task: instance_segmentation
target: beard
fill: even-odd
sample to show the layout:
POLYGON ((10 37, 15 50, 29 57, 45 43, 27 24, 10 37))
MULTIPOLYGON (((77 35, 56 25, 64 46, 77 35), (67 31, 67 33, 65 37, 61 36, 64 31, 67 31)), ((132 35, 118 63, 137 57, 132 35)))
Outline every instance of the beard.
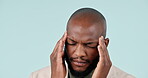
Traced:
MULTIPOLYGON (((77 78, 81 78, 86 76, 92 72, 96 67, 99 60, 98 57, 94 60, 92 62, 86 69, 87 70, 82 71, 78 71, 74 70, 71 64, 71 61, 74 59, 79 58, 79 57, 74 58, 70 57, 69 58, 66 51, 65 54, 66 61, 68 65, 69 71, 70 69, 71 74, 77 78)), ((87 60, 81 58, 79 59, 86 61, 87 63, 91 63, 89 62, 91 61, 87 60)))

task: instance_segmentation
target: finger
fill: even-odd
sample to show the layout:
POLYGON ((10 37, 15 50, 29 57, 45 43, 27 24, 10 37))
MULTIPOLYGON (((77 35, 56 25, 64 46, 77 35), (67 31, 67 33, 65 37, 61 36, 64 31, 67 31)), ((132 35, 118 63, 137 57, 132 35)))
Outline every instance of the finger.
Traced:
POLYGON ((53 53, 54 53, 59 45, 59 43, 60 39, 56 44, 55 49, 54 47, 53 53))
POLYGON ((67 36, 67 32, 65 32, 65 33, 61 40, 60 39, 60 43, 58 49, 58 54, 57 52, 58 56, 59 58, 60 56, 60 58, 64 56, 64 54, 63 50, 67 36))
POLYGON ((104 42, 104 37, 102 35, 99 39, 99 40, 100 47, 101 45, 104 51, 106 49, 105 40, 104 42))
POLYGON ((65 43, 67 36, 67 31, 66 31, 63 36, 62 38, 62 42, 63 40, 65 43))
POLYGON ((60 40, 64 40, 67 35, 67 31, 65 31, 63 36, 62 36, 60 40))
POLYGON ((55 56, 56 53, 59 46, 60 40, 56 43, 56 45, 51 55, 51 56, 55 56))
POLYGON ((99 40, 100 44, 101 49, 102 47, 103 54, 105 58, 105 60, 110 61, 110 59, 108 51, 106 46, 105 43, 103 36, 101 36, 99 40))
POLYGON ((106 55, 107 49, 105 45, 105 42, 103 37, 102 35, 99 39, 99 44, 98 51, 100 51, 99 54, 100 54, 100 58, 107 60, 106 59, 106 55))
MULTIPOLYGON (((58 50, 57 50, 60 44, 60 41, 64 38, 65 34, 64 32, 64 35, 62 37, 57 43, 53 51, 52 55, 54 56, 58 50)), ((66 34, 67 36, 67 31, 66 34)))
POLYGON ((106 57, 108 61, 110 61, 110 57, 107 49, 106 53, 106 57))
POLYGON ((63 50, 67 36, 67 32, 65 32, 65 33, 61 40, 60 39, 59 51, 59 52, 63 52, 63 50))
POLYGON ((104 66, 106 65, 109 65, 111 63, 110 59, 106 56, 101 46, 98 46, 98 50, 100 55, 99 63, 100 61, 99 66, 100 64, 104 66))
POLYGON ((100 45, 102 48, 105 54, 105 55, 109 56, 107 48, 105 44, 105 41, 103 36, 101 36, 100 40, 99 38, 100 45))
POLYGON ((67 33, 66 31, 62 37, 59 42, 58 51, 62 51, 64 47, 65 42, 67 37, 67 33))
POLYGON ((103 46, 103 44, 102 35, 99 39, 99 43, 98 50, 101 57, 103 55, 104 57, 104 50, 102 46, 103 46))
POLYGON ((100 56, 100 60, 104 60, 105 56, 103 52, 103 50, 101 46, 98 46, 98 51, 100 56))

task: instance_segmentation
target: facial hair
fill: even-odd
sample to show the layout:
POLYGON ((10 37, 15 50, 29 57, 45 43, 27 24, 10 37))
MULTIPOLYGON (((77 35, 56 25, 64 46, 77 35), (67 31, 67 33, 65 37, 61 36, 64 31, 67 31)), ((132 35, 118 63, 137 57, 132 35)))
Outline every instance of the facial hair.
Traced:
MULTIPOLYGON (((72 59, 76 59, 75 58, 69 57, 68 56, 65 48, 65 54, 66 62, 68 63, 68 67, 72 75, 76 77, 77 78, 82 78, 86 76, 93 71, 96 67, 99 60, 98 57, 94 60, 93 61, 87 68, 85 71, 77 71, 73 69, 71 63, 72 59)), ((81 60, 83 60, 87 62, 91 62, 88 60, 86 60, 81 58, 81 60)))

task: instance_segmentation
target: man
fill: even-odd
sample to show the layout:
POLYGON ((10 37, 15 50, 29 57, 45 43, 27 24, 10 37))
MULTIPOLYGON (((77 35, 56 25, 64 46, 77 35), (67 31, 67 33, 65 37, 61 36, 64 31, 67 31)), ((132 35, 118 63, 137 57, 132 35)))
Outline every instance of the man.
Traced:
POLYGON ((94 9, 90 8, 82 8, 73 13, 72 15, 68 21, 67 26, 67 30, 64 34, 62 38, 58 41, 51 55, 50 54, 51 68, 50 66, 42 69, 31 74, 30 78, 134 78, 134 77, 126 73, 114 66, 113 67, 108 52, 107 47, 109 43, 109 38, 105 38, 106 36, 106 21, 104 17, 101 13, 94 9))

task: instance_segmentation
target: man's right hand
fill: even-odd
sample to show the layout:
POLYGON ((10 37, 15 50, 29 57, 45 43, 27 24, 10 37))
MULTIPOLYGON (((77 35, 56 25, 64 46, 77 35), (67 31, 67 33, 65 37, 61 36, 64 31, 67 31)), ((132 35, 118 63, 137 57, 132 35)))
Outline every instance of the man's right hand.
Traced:
POLYGON ((51 78, 65 78, 66 74, 66 70, 64 58, 64 51, 63 50, 64 46, 67 36, 67 32, 65 32, 61 39, 58 41, 51 55, 50 55, 51 69, 51 78))

